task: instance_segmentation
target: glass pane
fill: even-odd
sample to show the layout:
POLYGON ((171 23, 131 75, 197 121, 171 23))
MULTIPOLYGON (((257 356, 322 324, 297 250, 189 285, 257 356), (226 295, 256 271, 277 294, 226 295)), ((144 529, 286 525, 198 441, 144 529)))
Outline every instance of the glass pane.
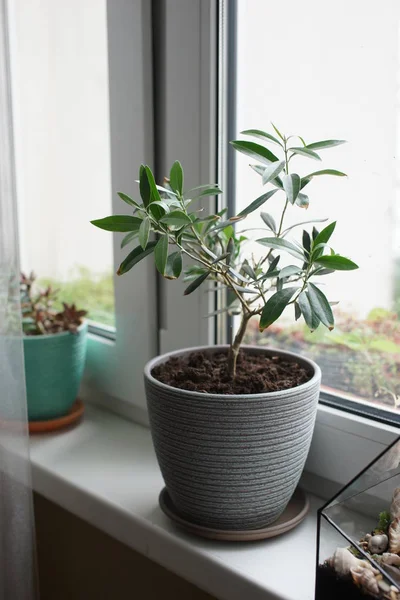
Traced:
MULTIPOLYGON (((322 151, 323 163, 299 157, 295 161, 301 174, 324 168, 336 168, 349 174, 348 178, 319 177, 310 184, 310 206, 308 210, 289 206, 285 224, 325 217, 339 221, 332 240, 335 248, 342 255, 351 257, 361 268, 357 271, 336 273, 320 280, 330 301, 341 301, 335 308, 336 328, 331 333, 321 326, 311 335, 302 323, 294 324, 292 311, 287 310, 283 317, 267 331, 260 335, 255 322, 247 338, 248 343, 274 345, 294 350, 314 358, 322 368, 324 387, 352 399, 397 411, 400 398, 400 217, 398 170, 400 118, 398 82, 400 71, 399 19, 400 5, 396 0, 390 0, 383 11, 379 4, 370 0, 338 1, 328 17, 317 0, 268 3, 263 0, 238 0, 237 79, 237 136, 244 129, 257 128, 271 131, 270 120, 286 133, 302 135, 308 143, 316 140, 333 138, 346 139, 349 144, 322 151)), ((261 178, 248 167, 252 160, 238 154, 236 178, 238 211, 262 194, 261 178)), ((262 208, 277 217, 282 200, 278 193, 262 208)), ((254 213, 245 221, 245 227, 263 227, 259 214, 254 213)), ((247 251, 260 255, 264 248, 252 242, 247 251)), ((265 230, 251 232, 257 238, 269 236, 265 230)), ((301 228, 293 232, 292 239, 301 239, 301 228)))
POLYGON ((13 67, 15 116, 21 259, 22 271, 35 271, 40 287, 49 284, 59 289, 58 299, 88 310, 90 319, 102 325, 114 326, 113 253, 111 236, 92 226, 90 220, 112 213, 111 204, 106 0, 77 0, 56 3, 52 0, 15 0, 13 7, 15 27, 14 62, 13 67))

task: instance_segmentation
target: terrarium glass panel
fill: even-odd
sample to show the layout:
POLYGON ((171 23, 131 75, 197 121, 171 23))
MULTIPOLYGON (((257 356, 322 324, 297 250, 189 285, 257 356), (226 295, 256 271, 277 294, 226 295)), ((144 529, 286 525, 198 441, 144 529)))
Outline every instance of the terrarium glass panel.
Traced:
POLYGON ((316 600, 345 599, 377 599, 400 600, 400 437, 393 444, 321 509, 318 514, 318 542, 317 547, 316 600))

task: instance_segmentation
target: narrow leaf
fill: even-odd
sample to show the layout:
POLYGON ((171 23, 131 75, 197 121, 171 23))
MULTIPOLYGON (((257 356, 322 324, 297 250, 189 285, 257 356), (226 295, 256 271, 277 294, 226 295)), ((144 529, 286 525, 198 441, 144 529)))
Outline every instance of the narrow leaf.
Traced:
POLYGON ((127 195, 122 192, 117 192, 117 195, 125 202, 129 205, 139 209, 143 207, 142 206, 127 195))
POLYGON ((283 239, 279 238, 263 238, 255 241, 259 243, 268 247, 274 248, 280 250, 284 250, 296 258, 304 261, 304 255, 299 251, 295 245, 283 239))
POLYGON ((323 169, 325 170, 320 170, 309 174, 302 178, 301 185, 301 190, 304 187, 310 182, 313 177, 317 176, 328 175, 341 177, 345 177, 348 176, 344 173, 336 170, 330 169, 323 169))
POLYGON ((139 184, 140 194, 143 201, 144 206, 147 207, 151 200, 151 195, 150 184, 147 175, 146 169, 144 165, 141 165, 140 169, 139 180, 139 184))
POLYGON ((296 227, 301 226, 307 224, 321 222, 325 222, 329 219, 326 218, 324 219, 315 219, 297 223, 289 227, 284 230, 283 235, 285 235, 291 230, 296 227))
MULTIPOLYGON (((254 165, 250 164, 249 166, 258 174, 261 176, 263 175, 265 169, 265 165, 254 165)), ((274 185, 282 190, 283 186, 282 181, 278 175, 275 179, 271 180, 272 185, 274 185)))
POLYGON ((283 187, 288 199, 291 204, 295 204, 294 203, 299 193, 300 189, 300 184, 301 180, 299 174, 291 173, 293 174, 285 175, 282 180, 283 182, 283 187))
POLYGON ((268 167, 266 167, 262 176, 262 181, 263 185, 265 185, 275 178, 283 169, 285 165, 285 161, 277 161, 279 162, 275 162, 271 163, 268 167))
POLYGON ((308 148, 304 147, 294 147, 288 149, 293 152, 295 154, 299 155, 316 160, 321 161, 321 159, 318 154, 308 148))
POLYGON ((139 242, 143 249, 145 249, 147 245, 149 239, 150 229, 150 220, 147 216, 142 222, 139 231, 139 242))
POLYGON ((180 250, 172 253, 168 256, 165 270, 165 274, 164 276, 168 279, 176 279, 180 276, 182 269, 182 258, 180 250))
POLYGON ((181 227, 192 224, 192 222, 188 215, 187 215, 182 211, 176 210, 169 213, 160 219, 160 222, 169 225, 174 226, 181 227))
POLYGON ((275 271, 276 268, 280 260, 280 255, 277 255, 279 256, 273 258, 270 263, 267 273, 271 273, 271 272, 275 271))
POLYGON ((138 231, 134 231, 129 233, 123 238, 122 242, 121 240, 121 246, 120 244, 121 249, 123 248, 136 238, 138 235, 138 231))
POLYGON ((313 310, 310 303, 309 297, 306 291, 302 291, 297 300, 302 314, 307 325, 311 332, 312 332, 318 328, 320 320, 313 310))
POLYGON ((171 168, 170 175, 170 183, 169 181, 171 187, 180 197, 183 193, 183 171, 181 163, 176 160, 171 168))
POLYGON ((277 229, 275 220, 274 219, 270 214, 263 212, 261 212, 261 217, 266 225, 270 229, 275 233, 276 233, 277 229))
POLYGON ((354 270, 359 268, 358 265, 349 259, 346 258, 339 255, 330 255, 332 256, 326 255, 328 256, 321 256, 314 262, 329 269, 338 270, 354 270))
POLYGON ((257 278, 256 274, 251 266, 247 263, 243 263, 241 268, 250 278, 254 280, 257 278))
POLYGON ((300 267, 292 265, 288 265, 290 266, 283 267, 280 271, 279 275, 278 276, 280 279, 294 275, 299 274, 302 270, 300 267))
POLYGON ((297 302, 294 303, 295 315, 295 321, 297 321, 301 316, 301 311, 300 307, 297 302))
POLYGON ((172 197, 176 199, 177 195, 173 190, 167 188, 160 185, 158 185, 156 186, 159 191, 172 197))
POLYGON ((277 189, 273 189, 262 195, 254 201, 244 209, 237 215, 240 218, 242 218, 253 212, 259 208, 261 206, 278 191, 277 189))
POLYGON ((107 231, 118 232, 127 232, 138 231, 142 221, 143 220, 135 216, 125 215, 115 215, 91 221, 92 224, 99 228, 107 231))
POLYGON ((308 295, 311 307, 313 311, 324 325, 331 331, 334 327, 334 319, 331 307, 326 297, 321 290, 312 283, 308 283, 308 295))
POLYGON ((155 263, 158 271, 163 275, 165 274, 165 271, 168 254, 168 235, 162 235, 157 242, 154 251, 155 263))
POLYGON ((261 139, 265 139, 271 141, 280 146, 283 147, 282 143, 275 137, 272 135, 268 133, 261 130, 255 129, 251 129, 243 131, 240 133, 244 135, 248 135, 261 139))
POLYGON ((317 142, 316 142, 309 144, 307 144, 307 148, 312 149, 321 149, 333 147, 347 143, 346 140, 325 140, 317 142))
POLYGON ((205 184, 207 185, 198 186, 189 190, 184 193, 185 197, 195 198, 200 197, 217 195, 222 193, 222 191, 217 184, 205 184))
POLYGON ((145 250, 143 250, 141 246, 137 246, 125 259, 121 264, 117 272, 117 275, 121 275, 129 271, 133 266, 139 262, 144 258, 153 252, 157 242, 149 242, 145 250))
POLYGON ((290 288, 286 288, 279 291, 269 298, 263 309, 261 314, 259 327, 260 331, 263 331, 279 318, 290 301, 297 288, 291 286, 290 288))
POLYGON ((247 155, 256 160, 268 165, 269 163, 274 162, 279 160, 271 151, 264 147, 256 143, 248 141, 241 141, 239 140, 230 142, 233 147, 238 151, 247 155))
POLYGON ((335 229, 336 225, 336 221, 331 223, 327 226, 318 234, 313 243, 313 248, 314 248, 319 244, 326 244, 329 240, 335 229))
POLYGON ((201 275, 193 281, 190 284, 184 291, 184 295, 188 295, 192 293, 194 291, 206 280, 209 275, 209 272, 207 272, 201 275))
POLYGON ((305 230, 303 230, 302 238, 302 242, 304 249, 308 252, 312 251, 311 250, 311 239, 309 233, 305 230))
POLYGON ((278 135, 282 141, 285 141, 285 137, 271 121, 271 124, 275 131, 278 135))
POLYGON ((159 202, 161 201, 161 197, 156 184, 154 176, 150 168, 146 165, 145 168, 149 185, 150 187, 150 202, 159 202))

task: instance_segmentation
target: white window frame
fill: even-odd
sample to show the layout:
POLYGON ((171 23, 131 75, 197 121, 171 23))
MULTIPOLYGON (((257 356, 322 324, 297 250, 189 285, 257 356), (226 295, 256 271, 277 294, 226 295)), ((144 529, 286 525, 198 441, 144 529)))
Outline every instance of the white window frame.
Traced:
MULTIPOLYGON (((107 0, 109 90, 110 144, 112 195, 112 214, 124 213, 124 206, 116 192, 135 189, 140 163, 154 164, 153 144, 152 37, 151 24, 151 3, 146 0, 107 0)), ((123 277, 114 276, 116 332, 114 341, 102 335, 89 334, 87 362, 81 394, 84 399, 104 406, 114 411, 140 422, 147 422, 143 377, 143 365, 157 353, 158 322, 157 317, 156 276, 152 262, 145 260, 136 266, 134 271, 123 277)), ((126 249, 121 251, 120 246, 121 236, 113 234, 114 274, 126 254, 126 249)))

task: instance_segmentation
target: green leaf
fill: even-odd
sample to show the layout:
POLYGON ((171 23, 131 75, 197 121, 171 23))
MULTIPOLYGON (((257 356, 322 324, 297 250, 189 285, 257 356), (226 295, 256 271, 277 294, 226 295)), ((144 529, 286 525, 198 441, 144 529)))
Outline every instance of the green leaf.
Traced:
POLYGON ((300 208, 304 208, 307 209, 309 205, 309 198, 308 196, 304 194, 299 192, 295 202, 296 206, 297 204, 300 208))
POLYGON ((311 250, 311 239, 309 233, 305 230, 303 230, 302 238, 302 242, 304 249, 308 252, 312 251, 311 250))
POLYGON ((253 212, 259 208, 261 206, 279 190, 275 189, 267 192, 255 200, 238 214, 237 217, 242 218, 253 212))
POLYGON ((321 159, 318 154, 308 148, 304 147, 293 147, 288 149, 289 150, 293 152, 294 154, 299 155, 316 160, 321 161, 321 159))
POLYGON ((147 176, 148 181, 150 188, 150 202, 152 203, 161 201, 161 197, 156 184, 154 176, 150 168, 149 168, 146 164, 145 169, 147 176))
POLYGON ((177 279, 180 275, 182 271, 182 256, 180 251, 177 251, 170 254, 167 259, 164 276, 168 279, 177 279))
POLYGON ((190 294, 194 291, 206 280, 209 275, 209 272, 206 272, 198 277, 190 283, 190 285, 185 289, 184 294, 185 296, 190 294))
POLYGON ((143 250, 141 246, 137 246, 132 252, 131 251, 121 264, 117 272, 117 275, 122 275, 129 271, 133 266, 139 262, 144 258, 153 252, 157 242, 149 242, 145 250, 143 250))
POLYGON ((293 275, 298 274, 302 271, 301 267, 296 266, 292 265, 288 265, 290 266, 283 267, 280 272, 278 276, 281 279, 285 277, 288 277, 293 275))
POLYGON ((270 134, 261 130, 255 129, 251 129, 243 131, 240 133, 244 135, 248 135, 261 139, 265 139, 273 142, 277 144, 282 147, 283 147, 282 143, 276 138, 270 134))
POLYGON ((278 255, 278 256, 272 259, 270 263, 269 267, 267 271, 268 274, 274 271, 275 271, 276 268, 280 260, 280 255, 278 255))
POLYGON ((139 242, 143 249, 145 249, 147 245, 149 239, 150 229, 150 220, 147 216, 142 222, 139 231, 139 242))
POLYGON ((277 161, 279 162, 275 162, 271 163, 268 167, 266 167, 262 176, 262 181, 263 185, 265 185, 275 178, 283 169, 285 165, 285 161, 277 161))
POLYGON ((333 147, 346 143, 347 143, 346 140, 324 140, 322 141, 316 142, 309 144, 307 144, 307 148, 312 149, 321 149, 333 147))
POLYGON ((300 189, 300 184, 301 180, 299 174, 291 173, 293 174, 285 175, 282 180, 283 182, 283 187, 288 199, 291 204, 295 204, 294 203, 299 193, 300 189))
MULTIPOLYGON (((263 175, 265 169, 265 165, 254 165, 250 164, 249 166, 258 174, 261 176, 263 175)), ((271 180, 272 185, 274 185, 277 187, 281 189, 283 188, 282 181, 279 176, 274 179, 275 180, 271 180)))
POLYGON ((258 278, 257 277, 256 274, 251 266, 247 263, 243 263, 241 268, 250 278, 254 280, 258 278))
POLYGON ((312 238, 314 241, 317 236, 319 232, 315 227, 316 226, 313 226, 312 233, 312 238))
POLYGON ((117 195, 125 202, 129 205, 139 209, 142 208, 140 204, 135 201, 127 195, 122 192, 117 192, 117 195))
POLYGON ((181 227, 192 224, 192 222, 188 215, 186 215, 183 211, 175 210, 160 219, 160 222, 166 224, 170 226, 174 226, 181 227))
POLYGON ((313 150, 309 150, 309 148, 305 148, 301 146, 297 146, 293 148, 289 148, 289 150, 294 153, 289 157, 292 158, 293 154, 297 154, 301 156, 305 156, 307 158, 312 158, 315 160, 321 160, 321 157, 313 150))
POLYGON ((143 201, 144 206, 147 207, 151 200, 151 195, 150 184, 147 175, 146 169, 144 165, 141 165, 140 169, 139 178, 139 184, 140 194, 143 201))
POLYGON ((163 275, 165 274, 166 265, 167 261, 168 253, 168 235, 164 235, 159 238, 156 244, 154 251, 155 263, 158 271, 163 275))
POLYGON ((318 327, 320 323, 320 320, 313 310, 311 306, 310 300, 308 295, 306 291, 302 291, 299 296, 297 300, 302 314, 307 325, 311 332, 315 331, 318 327))
POLYGON ((305 224, 315 223, 320 222, 325 222, 329 219, 325 218, 323 219, 315 219, 297 223, 285 229, 282 235, 286 235, 289 231, 296 227, 301 226, 305 224))
POLYGON ((325 256, 321 256, 314 262, 329 269, 338 270, 354 270, 359 268, 358 265, 349 259, 346 258, 339 255, 330 255, 325 256))
POLYGON ((177 198, 177 194, 172 190, 167 188, 160 185, 157 185, 157 190, 174 198, 177 198))
POLYGON ((183 192, 183 184, 184 178, 182 166, 179 161, 175 161, 171 168, 170 175, 170 186, 178 195, 182 196, 183 192))
POLYGON ((302 178, 301 185, 301 189, 307 185, 313 177, 325 175, 328 175, 342 177, 344 177, 348 176, 344 173, 336 170, 330 169, 323 169, 309 174, 302 178))
POLYGON ((239 140, 230 142, 233 147, 240 152, 245 154, 256 160, 260 161, 265 164, 269 165, 267 164, 280 160, 273 153, 266 148, 256 143, 248 141, 241 141, 239 140))
POLYGON ((278 135, 282 141, 285 141, 285 137, 271 121, 271 124, 275 131, 278 135))
POLYGON ((326 297, 321 290, 312 283, 308 283, 308 296, 311 307, 313 311, 324 325, 331 331, 334 327, 334 319, 331 307, 326 297))
POLYGON ((314 248, 319 244, 326 244, 329 240, 335 229, 336 225, 336 221, 331 223, 327 226, 318 234, 313 243, 313 248, 314 248))
POLYGON ((136 238, 138 235, 138 231, 133 231, 135 232, 131 232, 126 235, 121 242, 121 246, 120 244, 121 249, 123 248, 136 238))
POLYGON ((297 300, 294 304, 295 314, 295 321, 297 321, 301 316, 301 312, 300 305, 299 307, 297 300))
POLYGON ((255 241, 261 244, 266 246, 280 250, 284 250, 296 258, 304 261, 304 256, 297 247, 293 244, 283 239, 279 238, 263 238, 255 241))
POLYGON ((279 318, 290 301, 297 288, 293 287, 286 288, 279 291, 269 298, 263 309, 261 314, 259 327, 260 331, 263 331, 279 318))
POLYGON ((277 230, 275 219, 269 214, 264 212, 261 212, 261 217, 262 219, 269 229, 271 229, 275 234, 277 230))
POLYGON ((222 191, 217 184, 205 184, 207 185, 202 185, 191 189, 184 193, 185 197, 196 198, 200 197, 217 195, 222 193, 222 191))
POLYGON ((142 221, 142 219, 134 216, 126 215, 115 215, 91 221, 92 224, 99 228, 107 231, 118 232, 127 232, 138 231, 142 221))

